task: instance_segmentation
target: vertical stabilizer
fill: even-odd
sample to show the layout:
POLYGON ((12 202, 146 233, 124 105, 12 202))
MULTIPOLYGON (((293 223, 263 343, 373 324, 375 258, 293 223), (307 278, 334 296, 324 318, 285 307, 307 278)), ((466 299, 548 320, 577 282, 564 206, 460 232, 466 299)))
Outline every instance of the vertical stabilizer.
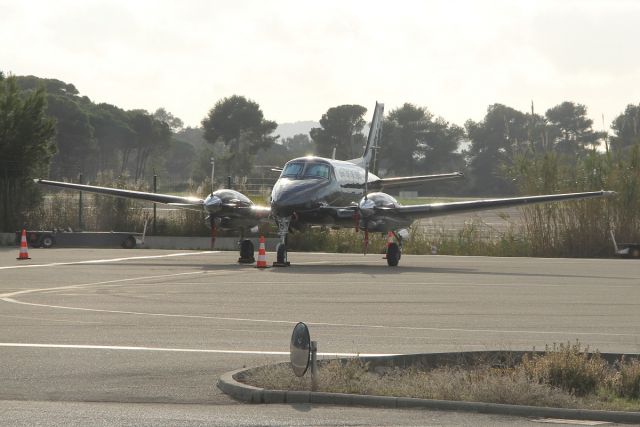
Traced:
POLYGON ((383 115, 384 113, 384 104, 376 102, 370 129, 365 148, 362 157, 355 159, 349 160, 349 162, 356 164, 364 168, 368 169, 368 165, 370 164, 374 150, 378 149, 378 144, 381 136, 383 115))

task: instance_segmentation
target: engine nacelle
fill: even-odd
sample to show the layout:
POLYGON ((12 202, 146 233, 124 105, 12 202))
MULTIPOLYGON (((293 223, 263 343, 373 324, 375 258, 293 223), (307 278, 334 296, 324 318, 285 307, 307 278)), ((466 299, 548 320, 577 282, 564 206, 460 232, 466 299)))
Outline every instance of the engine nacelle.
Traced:
POLYGON ((242 207, 249 208, 255 204, 247 197, 238 191, 227 189, 221 189, 211 193, 205 200, 204 203, 205 210, 210 214, 216 214, 227 210, 242 207))
POLYGON ((402 206, 394 197, 386 193, 381 192, 369 193, 366 198, 362 198, 359 204, 359 208, 362 215, 360 223, 361 228, 365 228, 372 232, 379 232, 384 233, 408 227, 412 222, 393 215, 386 214, 384 208, 394 208, 402 206))
POLYGON ((391 208, 401 206, 401 204, 392 196, 386 193, 380 192, 375 192, 367 195, 366 199, 363 197, 359 203, 360 207, 368 208, 375 207, 384 207, 391 208))
POLYGON ((261 207, 256 206, 248 197, 238 191, 227 189, 220 189, 210 194, 204 201, 204 209, 208 214, 207 223, 210 227, 212 220, 216 227, 226 230, 239 230, 243 229, 248 230, 257 227, 261 219, 268 215, 268 211, 261 207))

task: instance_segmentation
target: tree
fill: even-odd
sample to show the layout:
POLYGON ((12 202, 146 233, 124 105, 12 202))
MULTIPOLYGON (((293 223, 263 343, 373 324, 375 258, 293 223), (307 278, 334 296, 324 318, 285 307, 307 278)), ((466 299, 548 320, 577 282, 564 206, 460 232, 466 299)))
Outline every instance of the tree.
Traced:
POLYGON ((80 172, 93 177, 97 172, 97 157, 98 149, 97 142, 93 134, 93 129, 90 123, 89 115, 79 103, 72 98, 62 95, 55 95, 49 94, 47 98, 47 114, 56 120, 56 138, 57 154, 52 158, 51 173, 56 178, 76 178, 80 172))
POLYGON ((234 95, 219 101, 209 112, 208 116, 201 121, 205 132, 204 137, 209 143, 213 144, 218 141, 222 141, 228 151, 225 156, 228 175, 246 176, 251 172, 256 152, 260 149, 265 149, 274 143, 277 136, 271 136, 277 126, 276 122, 264 119, 263 113, 257 103, 242 96, 234 95))
POLYGON ((89 116, 90 123, 93 128, 98 148, 98 157, 97 162, 99 171, 113 170, 122 172, 124 152, 133 139, 135 135, 129 124, 129 116, 125 111, 115 106, 104 103, 92 106, 89 116))
POLYGON ((0 230, 13 231, 23 224, 25 212, 39 202, 32 178, 46 175, 51 157, 55 151, 55 146, 52 141, 55 133, 55 123, 45 115, 46 97, 44 89, 41 87, 23 96, 19 92, 15 77, 5 77, 0 74, 0 152, 2 156, 0 160, 0 230))
POLYGON ((383 142, 381 146, 381 164, 394 174, 401 175, 450 171, 461 168, 465 163, 460 153, 455 153, 464 134, 464 130, 458 126, 452 125, 442 118, 436 118, 424 107, 419 107, 406 102, 402 107, 392 110, 387 117, 383 129, 383 142))
POLYGON ((403 106, 390 112, 385 120, 383 127, 383 142, 381 145, 381 165, 384 165, 392 173, 398 175, 411 175, 415 174, 417 160, 417 153, 419 144, 424 141, 424 137, 427 131, 428 124, 432 116, 425 108, 415 106, 406 102, 403 106))
POLYGON ((604 135, 600 132, 594 132, 592 128, 593 121, 586 116, 587 112, 586 106, 566 101, 546 111, 546 117, 548 121, 555 129, 552 138, 555 143, 557 151, 562 154, 566 154, 572 157, 580 153, 584 153, 585 149, 591 147, 595 147, 604 135))
POLYGON ((365 107, 358 105, 342 105, 330 108, 322 117, 320 121, 321 128, 311 128, 310 135, 316 146, 318 156, 331 157, 334 147, 336 150, 336 158, 343 159, 351 159, 360 156, 365 142, 365 138, 362 131, 366 122, 363 117, 367 110, 365 107))
POLYGON ((173 138, 164 153, 165 164, 166 170, 173 179, 186 180, 190 178, 193 166, 196 159, 196 150, 189 143, 173 138))
POLYGON ((171 139, 171 132, 169 126, 165 123, 157 120, 147 112, 143 110, 133 110, 129 112, 130 116, 130 125, 135 134, 134 143, 134 149, 136 154, 133 178, 137 181, 145 176, 147 162, 153 152, 157 152, 167 148, 171 139))
POLYGON ((57 153, 52 160, 51 169, 51 175, 56 178, 75 178, 81 172, 88 176, 95 176, 98 166, 97 158, 98 148, 89 117, 93 103, 86 97, 80 97, 78 91, 75 86, 56 79, 44 79, 33 76, 20 76, 16 78, 17 86, 25 93, 31 93, 39 88, 44 88, 47 99, 46 114, 55 119, 56 125, 56 138, 57 153))
POLYGON ((301 157, 314 154, 314 143, 310 140, 309 135, 305 134, 297 134, 292 137, 287 138, 282 141, 282 144, 287 151, 289 158, 297 157, 301 157))
POLYGON ((178 132, 183 128, 184 124, 180 118, 176 117, 172 114, 161 107, 157 109, 153 115, 154 119, 155 119, 168 125, 172 132, 178 132))
POLYGON ((489 106, 485 117, 482 122, 467 121, 465 125, 466 131, 471 143, 468 153, 469 159, 469 164, 476 193, 482 194, 501 195, 512 194, 516 188, 511 181, 504 178, 503 168, 511 163, 514 153, 521 149, 529 144, 528 120, 527 115, 514 109, 501 104, 494 104, 489 106))
POLYGON ((611 140, 611 149, 617 151, 622 151, 640 143, 640 104, 636 105, 628 104, 624 112, 615 118, 611 126, 615 133, 611 140))

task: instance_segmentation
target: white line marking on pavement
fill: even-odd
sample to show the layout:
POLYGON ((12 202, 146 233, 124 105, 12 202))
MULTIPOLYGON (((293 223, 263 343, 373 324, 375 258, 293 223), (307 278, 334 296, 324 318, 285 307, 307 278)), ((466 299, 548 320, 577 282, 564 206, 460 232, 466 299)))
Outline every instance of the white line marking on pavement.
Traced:
MULTIPOLYGON (((447 328, 421 327, 376 325, 315 322, 310 321, 306 324, 315 326, 338 327, 361 328, 385 330, 399 330, 422 331, 479 333, 520 334, 543 335, 554 335, 599 336, 633 337, 637 339, 640 335, 636 334, 614 333, 559 331, 512 330, 483 329, 447 328)), ((278 324, 297 324, 297 321, 265 319, 257 319, 211 316, 144 312, 98 309, 30 303, 17 300, 8 297, 0 296, 0 300, 11 303, 50 308, 94 312, 158 317, 202 319, 223 321, 244 322, 278 324)))
MULTIPOLYGON (((198 271, 194 272, 177 273, 149 276, 141 276, 137 277, 97 282, 81 284, 47 288, 30 289, 11 292, 3 294, 0 294, 0 299, 4 300, 7 298, 18 295, 50 291, 57 291, 62 290, 77 289, 94 286, 118 283, 141 280, 155 279, 172 277, 189 275, 208 274, 206 271, 198 271)), ((12 300, 6 302, 12 302, 16 303, 29 304, 12 300)))
POLYGON ((156 255, 144 256, 130 257, 107 259, 102 259, 78 261, 64 262, 41 264, 31 264, 0 267, 0 270, 8 269, 29 268, 60 266, 68 265, 87 264, 118 262, 131 260, 152 259, 170 257, 174 257, 218 253, 221 251, 203 251, 201 252, 173 253, 172 254, 156 255))
MULTIPOLYGON (((0 300, 10 303, 40 307, 91 312, 174 318, 188 318, 240 322, 246 322, 270 324, 297 324, 297 321, 265 319, 240 318, 213 316, 158 313, 100 309, 42 304, 21 301, 11 298, 18 295, 57 290, 77 289, 94 286, 115 284, 124 282, 163 278, 192 275, 210 275, 215 273, 204 271, 199 271, 151 276, 146 276, 90 283, 49 288, 31 289, 0 294, 0 300)), ((398 330, 421 331, 477 333, 548 335, 600 336, 640 338, 640 334, 591 332, 561 331, 511 330, 487 329, 445 328, 401 326, 350 324, 319 322, 307 322, 307 324, 316 326, 337 327, 362 328, 384 330, 398 330)))
MULTIPOLYGON (((202 353, 229 354, 262 355, 289 355, 291 352, 275 351, 243 350, 226 350, 204 349, 180 348, 147 347, 131 346, 83 345, 57 344, 27 343, 0 343, 0 347, 43 348, 72 349, 105 350, 140 351, 173 352, 202 353)), ((318 353, 319 356, 350 357, 394 356, 399 354, 360 353, 335 353, 328 352, 324 353, 318 353)))

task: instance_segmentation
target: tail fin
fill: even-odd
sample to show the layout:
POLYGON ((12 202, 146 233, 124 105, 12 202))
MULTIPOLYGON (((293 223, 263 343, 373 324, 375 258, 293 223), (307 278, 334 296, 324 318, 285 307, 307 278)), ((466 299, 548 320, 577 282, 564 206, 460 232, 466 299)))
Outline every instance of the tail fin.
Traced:
POLYGON ((356 164, 366 169, 368 169, 373 153, 373 151, 377 149, 381 134, 384 109, 384 104, 376 102, 376 104, 366 145, 362 157, 355 159, 349 160, 349 162, 356 164))

